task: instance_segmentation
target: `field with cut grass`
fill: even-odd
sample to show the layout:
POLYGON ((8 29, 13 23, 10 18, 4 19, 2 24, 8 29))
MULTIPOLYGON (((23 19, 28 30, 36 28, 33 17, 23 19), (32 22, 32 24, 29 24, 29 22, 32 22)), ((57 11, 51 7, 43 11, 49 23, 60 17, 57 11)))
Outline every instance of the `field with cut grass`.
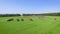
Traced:
POLYGON ((16 21, 17 18, 19 19, 23 18, 19 16, 18 17, 0 17, 0 34, 60 34, 60 16, 44 16, 44 18, 40 18, 36 16, 31 18, 34 20, 32 21, 30 21, 30 17, 32 16, 28 17, 23 17, 24 21, 20 21, 22 20, 18 21, 20 22, 16 21), (12 21, 6 21, 10 18, 11 18, 15 19, 12 21), (53 19, 56 18, 56 20, 53 19))

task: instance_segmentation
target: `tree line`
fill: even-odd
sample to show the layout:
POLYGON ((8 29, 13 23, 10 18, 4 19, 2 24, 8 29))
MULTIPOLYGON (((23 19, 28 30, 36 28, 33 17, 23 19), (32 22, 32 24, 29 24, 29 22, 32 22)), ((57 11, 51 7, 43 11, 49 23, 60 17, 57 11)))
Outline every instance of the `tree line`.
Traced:
POLYGON ((18 16, 22 16, 19 14, 0 14, 0 17, 7 17, 18 16))
POLYGON ((48 16, 60 16, 60 13, 46 13, 42 14, 23 14, 23 16, 41 16, 39 15, 48 16))
POLYGON ((7 17, 18 16, 41 16, 39 15, 48 16, 60 16, 60 13, 46 13, 44 14, 22 14, 24 15, 18 14, 0 14, 0 17, 7 17))
POLYGON ((60 16, 60 13, 48 13, 44 14, 40 14, 42 15, 53 16, 60 16))

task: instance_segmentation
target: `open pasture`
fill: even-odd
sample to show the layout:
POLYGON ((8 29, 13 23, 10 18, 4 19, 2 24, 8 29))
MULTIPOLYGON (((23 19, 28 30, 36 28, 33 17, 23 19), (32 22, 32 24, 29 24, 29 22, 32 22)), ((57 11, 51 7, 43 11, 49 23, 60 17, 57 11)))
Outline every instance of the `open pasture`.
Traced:
POLYGON ((60 34, 60 16, 43 16, 45 17, 40 19, 37 15, 36 17, 32 17, 32 19, 34 21, 29 20, 31 19, 30 17, 32 16, 27 17, 23 17, 24 21, 21 21, 22 17, 18 16, 14 17, 0 17, 0 34, 60 34), (9 19, 12 18, 14 20, 10 21, 6 21, 9 19), (18 19, 19 19, 19 21, 15 20, 18 19), (56 19, 55 20, 55 18, 56 18, 56 19))

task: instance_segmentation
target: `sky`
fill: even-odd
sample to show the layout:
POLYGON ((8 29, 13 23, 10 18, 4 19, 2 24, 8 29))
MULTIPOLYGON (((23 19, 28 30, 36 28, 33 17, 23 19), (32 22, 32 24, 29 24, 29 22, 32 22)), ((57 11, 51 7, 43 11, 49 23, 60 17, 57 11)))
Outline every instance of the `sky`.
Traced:
POLYGON ((60 0, 0 0, 0 14, 34 14, 47 13, 56 12, 60 12, 60 0))

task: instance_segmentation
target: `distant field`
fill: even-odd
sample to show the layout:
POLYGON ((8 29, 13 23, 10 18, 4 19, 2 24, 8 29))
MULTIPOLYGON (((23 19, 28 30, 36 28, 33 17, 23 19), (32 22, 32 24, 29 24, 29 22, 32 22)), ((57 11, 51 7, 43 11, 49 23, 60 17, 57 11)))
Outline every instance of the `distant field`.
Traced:
POLYGON ((19 16, 17 17, 0 17, 0 34, 60 34, 60 16, 46 16, 42 19, 40 19, 36 16, 37 17, 32 17, 33 21, 30 21, 30 17, 23 17, 24 19, 24 21, 21 21, 21 19, 18 23, 16 20, 18 18, 19 19, 23 18, 19 16), (6 21, 10 18, 13 18, 14 20, 15 21, 10 21, 8 22, 6 21), (56 18, 56 20, 53 19, 56 18))

